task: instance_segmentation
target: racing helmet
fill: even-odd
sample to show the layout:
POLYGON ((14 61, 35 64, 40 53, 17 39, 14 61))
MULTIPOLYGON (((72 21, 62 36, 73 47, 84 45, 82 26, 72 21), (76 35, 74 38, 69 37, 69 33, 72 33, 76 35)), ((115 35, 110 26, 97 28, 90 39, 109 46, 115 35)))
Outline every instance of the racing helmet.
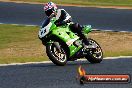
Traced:
POLYGON ((44 5, 44 10, 46 14, 48 17, 53 13, 57 11, 57 7, 56 4, 53 3, 53 2, 49 2, 44 5))

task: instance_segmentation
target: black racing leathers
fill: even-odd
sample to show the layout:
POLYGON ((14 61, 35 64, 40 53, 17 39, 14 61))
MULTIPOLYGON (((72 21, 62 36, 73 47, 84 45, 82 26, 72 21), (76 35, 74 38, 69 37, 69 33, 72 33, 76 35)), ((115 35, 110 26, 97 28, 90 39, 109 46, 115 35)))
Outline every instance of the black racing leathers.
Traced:
POLYGON ((58 9, 57 11, 57 15, 55 16, 57 20, 55 23, 57 26, 60 26, 69 22, 71 22, 72 19, 70 15, 63 9, 58 9))
MULTIPOLYGON (((57 26, 60 26, 72 21, 72 19, 70 15, 63 9, 58 9, 57 11, 57 15, 55 16, 57 20, 55 23, 57 26)), ((77 23, 74 23, 69 26, 70 28, 73 32, 78 34, 81 39, 83 39, 84 42, 87 46, 88 44, 89 43, 87 39, 83 33, 82 31, 83 27, 77 23)))

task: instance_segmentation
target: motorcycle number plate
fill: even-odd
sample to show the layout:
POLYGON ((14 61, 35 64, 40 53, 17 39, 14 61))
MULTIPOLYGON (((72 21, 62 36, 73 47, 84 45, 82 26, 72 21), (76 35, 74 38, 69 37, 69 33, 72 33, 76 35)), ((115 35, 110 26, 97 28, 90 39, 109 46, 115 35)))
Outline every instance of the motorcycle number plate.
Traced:
POLYGON ((49 31, 52 25, 52 23, 49 23, 48 25, 43 28, 39 30, 39 37, 42 38, 49 33, 49 31))

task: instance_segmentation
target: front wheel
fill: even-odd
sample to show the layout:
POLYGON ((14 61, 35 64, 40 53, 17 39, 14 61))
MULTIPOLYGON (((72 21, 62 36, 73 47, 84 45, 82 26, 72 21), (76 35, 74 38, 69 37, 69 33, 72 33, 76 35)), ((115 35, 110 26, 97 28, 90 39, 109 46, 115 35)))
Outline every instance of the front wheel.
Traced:
POLYGON ((94 63, 100 63, 103 59, 103 52, 99 44, 94 40, 90 38, 87 40, 89 40, 89 44, 90 48, 89 47, 88 55, 85 57, 89 62, 94 63))
POLYGON ((64 49, 63 50, 63 46, 62 48, 61 46, 57 41, 55 45, 55 43, 51 43, 46 45, 46 52, 50 60, 55 64, 59 66, 63 66, 66 65, 67 61, 67 55, 64 49), (57 44, 57 45, 56 46, 56 44, 57 44))

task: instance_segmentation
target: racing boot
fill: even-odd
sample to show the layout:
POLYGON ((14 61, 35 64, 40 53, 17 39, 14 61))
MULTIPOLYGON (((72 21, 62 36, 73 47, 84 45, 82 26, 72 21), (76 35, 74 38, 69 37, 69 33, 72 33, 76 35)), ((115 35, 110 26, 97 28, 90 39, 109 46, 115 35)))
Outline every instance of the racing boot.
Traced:
POLYGON ((83 32, 83 28, 85 27, 81 26, 80 25, 78 32, 78 34, 83 41, 86 46, 89 45, 89 42, 87 38, 83 32))

